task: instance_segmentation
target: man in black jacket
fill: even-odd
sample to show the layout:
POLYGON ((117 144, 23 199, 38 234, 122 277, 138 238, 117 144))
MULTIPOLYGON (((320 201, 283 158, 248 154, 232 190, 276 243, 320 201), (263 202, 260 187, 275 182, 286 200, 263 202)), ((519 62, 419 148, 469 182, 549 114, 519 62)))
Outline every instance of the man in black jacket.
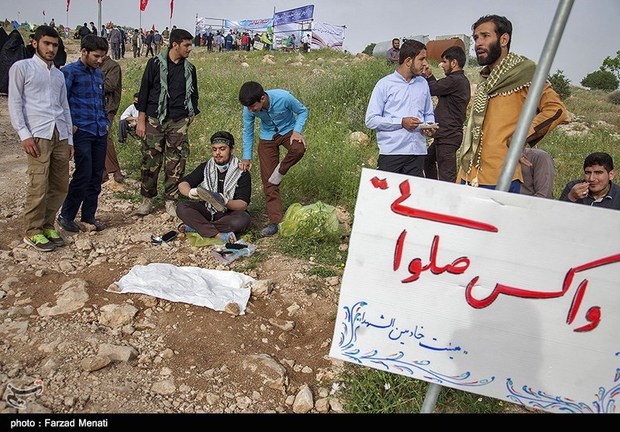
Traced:
POLYGON ((187 59, 192 49, 193 35, 186 30, 176 29, 170 33, 170 48, 149 60, 143 74, 139 94, 138 109, 139 113, 136 128, 136 134, 142 141, 141 193, 144 198, 142 205, 136 210, 135 215, 148 215, 153 209, 152 200, 157 194, 157 182, 159 173, 163 164, 164 172, 164 195, 166 202, 166 212, 176 217, 175 202, 179 194, 178 183, 184 174, 186 161, 190 151, 188 139, 188 129, 195 115, 199 114, 196 68, 187 59))
POLYGON ((442 54, 442 61, 440 65, 447 77, 437 80, 432 74, 432 70, 428 69, 426 76, 432 96, 437 96, 439 101, 435 109, 435 120, 439 126, 425 159, 424 168, 425 177, 455 183, 457 174, 456 167, 456 153, 461 144, 463 136, 463 127, 466 117, 466 111, 471 95, 470 84, 463 70, 466 60, 465 50, 458 46, 454 46, 445 50, 442 54))

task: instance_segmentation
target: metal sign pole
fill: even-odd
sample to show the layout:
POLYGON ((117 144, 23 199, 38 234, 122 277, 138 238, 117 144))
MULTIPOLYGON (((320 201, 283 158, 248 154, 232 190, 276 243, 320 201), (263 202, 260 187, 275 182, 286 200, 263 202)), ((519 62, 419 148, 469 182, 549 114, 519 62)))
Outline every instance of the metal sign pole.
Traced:
MULTIPOLYGON (((496 190, 508 191, 512 181, 512 177, 522 152, 530 125, 536 113, 541 94, 554 58, 573 4, 575 0, 560 0, 539 61, 513 136, 511 140, 510 147, 500 175, 496 190)), ((430 383, 420 413, 433 413, 441 388, 440 384, 430 383)))

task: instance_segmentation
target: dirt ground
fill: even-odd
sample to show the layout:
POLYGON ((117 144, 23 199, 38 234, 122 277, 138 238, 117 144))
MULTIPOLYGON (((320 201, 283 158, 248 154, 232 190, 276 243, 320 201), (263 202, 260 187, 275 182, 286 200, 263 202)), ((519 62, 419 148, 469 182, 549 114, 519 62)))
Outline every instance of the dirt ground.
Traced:
MULTIPOLYGON (((254 267, 249 258, 241 258, 228 267, 223 267, 212 257, 210 248, 193 248, 182 236, 168 244, 152 246, 150 234, 162 234, 179 224, 161 209, 143 219, 130 215, 137 205, 104 185, 98 215, 108 227, 100 232, 60 233, 69 244, 51 253, 40 253, 23 243, 22 211, 27 181, 25 155, 10 124, 6 96, 0 100, 0 233, 0 377, 0 412, 106 413, 201 412, 330 412, 343 410, 332 382, 341 364, 327 357, 336 313, 340 277, 323 278, 307 273, 314 263, 292 259, 269 251, 270 238, 254 241, 262 257, 254 267), (172 302, 143 295, 114 293, 106 290, 134 266, 157 263, 241 271, 258 280, 272 282, 273 291, 250 297, 246 314, 238 316, 188 304, 172 302), (25 389, 33 390, 15 399, 14 395, 25 389)), ((138 191, 138 183, 129 179, 123 186, 128 191, 138 191)))

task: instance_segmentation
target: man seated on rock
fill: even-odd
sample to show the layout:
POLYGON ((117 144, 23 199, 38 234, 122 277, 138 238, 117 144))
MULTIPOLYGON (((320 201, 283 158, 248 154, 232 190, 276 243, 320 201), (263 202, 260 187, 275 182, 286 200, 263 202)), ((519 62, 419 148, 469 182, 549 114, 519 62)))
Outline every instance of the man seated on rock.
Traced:
POLYGON ((118 134, 118 143, 124 143, 127 138, 128 134, 129 134, 137 138, 135 134, 135 129, 139 113, 137 109, 137 105, 139 100, 139 93, 135 93, 133 97, 133 103, 127 107, 120 117, 119 123, 118 134))
POLYGON ((181 195, 189 197, 192 201, 182 201, 177 204, 177 215, 183 222, 180 227, 180 231, 192 229, 203 237, 210 238, 216 238, 222 241, 232 243, 236 241, 236 235, 248 229, 251 223, 250 215, 246 210, 250 202, 251 192, 251 178, 249 172, 239 170, 239 159, 232 154, 234 146, 234 138, 232 134, 226 131, 218 131, 211 136, 211 144, 212 158, 201 164, 189 174, 181 179, 178 188, 181 195))

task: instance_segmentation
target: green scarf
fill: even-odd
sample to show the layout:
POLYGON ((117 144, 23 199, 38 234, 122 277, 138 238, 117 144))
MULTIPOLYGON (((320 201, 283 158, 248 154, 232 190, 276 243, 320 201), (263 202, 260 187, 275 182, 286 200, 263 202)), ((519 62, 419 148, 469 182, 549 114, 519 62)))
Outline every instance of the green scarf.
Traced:
MULTIPOLYGON (((166 49, 161 51, 157 58, 159 60, 160 76, 160 92, 157 111, 159 123, 163 123, 167 115, 167 105, 169 96, 168 89, 168 84, 167 80, 168 76, 167 60, 168 56, 168 49, 166 49)), ((192 64, 186 59, 184 59, 184 72, 186 83, 186 88, 184 106, 188 111, 190 117, 194 116, 194 108, 191 101, 191 96, 194 91, 192 77, 192 64)))
MULTIPOLYGON (((471 172, 472 166, 480 168, 480 158, 482 147, 482 128, 488 104, 490 98, 509 94, 530 85, 536 68, 535 63, 525 57, 510 53, 489 73, 488 66, 482 69, 481 74, 483 81, 478 85, 471 111, 464 135, 460 159, 461 166, 466 176, 471 172)), ((477 178, 473 183, 477 183, 477 178)))

